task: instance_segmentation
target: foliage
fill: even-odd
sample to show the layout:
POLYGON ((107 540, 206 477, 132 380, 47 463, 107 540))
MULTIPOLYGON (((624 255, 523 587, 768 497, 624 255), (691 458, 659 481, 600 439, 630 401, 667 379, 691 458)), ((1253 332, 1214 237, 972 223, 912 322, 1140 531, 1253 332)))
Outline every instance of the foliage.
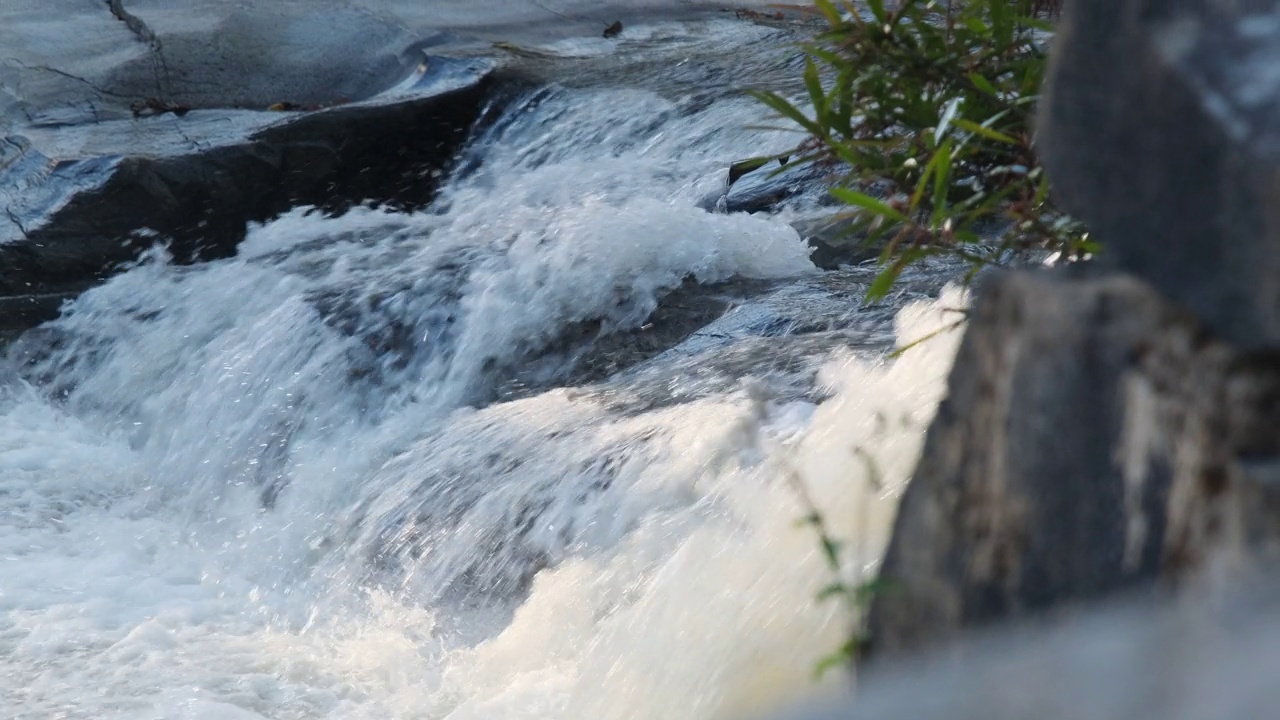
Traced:
MULTIPOLYGON (((872 599, 885 590, 885 580, 878 578, 852 584, 846 580, 842 557, 843 544, 832 535, 823 516, 817 508, 800 476, 793 471, 787 477, 806 511, 799 524, 813 529, 819 541, 823 558, 832 580, 817 593, 817 601, 839 601, 844 605, 855 626, 841 645, 819 661, 814 670, 815 677, 820 677, 832 669, 850 666, 867 640, 865 629, 866 612, 872 599)), ((883 490, 879 470, 872 456, 863 447, 854 447, 854 454, 863 462, 868 486, 876 492, 883 490)))
POLYGON ((1035 107, 1048 60, 1042 42, 1051 27, 1040 17, 1057 6, 1056 0, 899 0, 891 10, 884 0, 867 0, 861 10, 848 0, 815 0, 829 27, 808 46, 803 79, 813 111, 809 114, 777 93, 761 92, 755 95, 779 114, 799 125, 809 137, 781 161, 822 163, 843 174, 830 192, 850 209, 852 232, 868 245, 881 248, 882 271, 869 290, 869 297, 883 297, 906 266, 930 255, 954 255, 969 261, 973 270, 1022 250, 1042 249, 1072 260, 1097 251, 1082 226, 1055 208, 1047 179, 1033 148, 1035 107))

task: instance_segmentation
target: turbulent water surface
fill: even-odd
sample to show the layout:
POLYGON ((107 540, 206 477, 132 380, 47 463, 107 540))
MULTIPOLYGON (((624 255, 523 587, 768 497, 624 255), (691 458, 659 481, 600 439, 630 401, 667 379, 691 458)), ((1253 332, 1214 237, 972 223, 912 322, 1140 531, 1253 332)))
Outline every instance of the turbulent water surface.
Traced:
POLYGON ((768 119, 752 101, 724 90, 755 78, 794 74, 788 36, 752 25, 679 24, 631 29, 632 46, 560 45, 548 53, 606 57, 587 71, 543 66, 562 81, 521 91, 493 107, 437 203, 418 213, 362 208, 336 218, 300 209, 252 230, 237 257, 192 267, 172 266, 161 252, 67 306, 62 318, 19 339, 0 366, 0 716, 26 718, 445 718, 684 719, 749 717, 813 690, 813 663, 839 645, 849 621, 838 605, 813 600, 829 577, 797 491, 798 480, 844 540, 853 573, 876 561, 899 489, 941 390, 954 339, 943 336, 890 361, 883 356, 895 328, 907 341, 951 322, 958 294, 931 301, 946 273, 923 275, 895 305, 861 307, 867 272, 819 273, 789 221, 815 208, 810 197, 775 215, 716 212, 728 161, 789 146, 795 136, 747 128, 768 119), (665 297, 722 282, 732 309, 674 348, 587 368, 585 361, 612 337, 642 343, 644 324, 665 297))

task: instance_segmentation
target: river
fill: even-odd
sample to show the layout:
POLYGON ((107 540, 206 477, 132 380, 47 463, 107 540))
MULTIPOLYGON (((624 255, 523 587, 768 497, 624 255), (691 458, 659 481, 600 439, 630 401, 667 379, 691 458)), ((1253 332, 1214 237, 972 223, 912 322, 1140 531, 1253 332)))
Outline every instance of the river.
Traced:
POLYGON ((547 45, 543 79, 494 105, 431 206, 413 211, 360 207, 335 217, 301 208, 252 228, 235 257, 191 266, 172 264, 161 250, 66 306, 60 318, 17 339, 0 366, 0 716, 23 718, 165 719, 364 718, 703 720, 752 717, 841 682, 812 680, 815 663, 842 643, 851 621, 842 605, 814 597, 831 579, 796 486, 801 485, 845 544, 846 573, 862 578, 875 564, 954 352, 954 332, 892 359, 885 350, 951 323, 962 299, 945 267, 909 273, 902 292, 874 306, 860 302, 873 268, 819 272, 793 224, 823 210, 819 193, 795 198, 771 214, 716 211, 730 161, 789 147, 796 135, 751 127, 773 121, 738 85, 795 76, 791 33, 727 19, 629 26, 626 46, 595 40, 547 45), (679 344, 640 352, 650 315, 681 295, 722 308, 679 344))

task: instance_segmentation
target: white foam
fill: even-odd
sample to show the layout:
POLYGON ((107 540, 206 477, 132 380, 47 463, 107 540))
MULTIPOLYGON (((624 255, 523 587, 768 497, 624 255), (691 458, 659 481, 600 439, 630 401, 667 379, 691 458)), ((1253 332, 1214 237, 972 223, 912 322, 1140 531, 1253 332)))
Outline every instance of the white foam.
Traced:
MULTIPOLYGON (((40 393, 12 384, 0 399, 0 707, 21 717, 126 718, 717 718, 764 710, 810 690, 814 662, 841 642, 851 619, 813 597, 830 578, 789 477, 799 475, 840 534, 857 542, 849 573, 859 577, 877 555, 949 362, 952 339, 931 341, 891 363, 836 357, 823 375, 834 396, 820 405, 775 402, 748 388, 645 411, 618 409, 597 394, 560 390, 473 410, 491 367, 520 364, 577 322, 598 319, 605 328, 635 326, 663 293, 691 277, 704 283, 735 276, 786 278, 814 272, 796 232, 773 217, 712 214, 697 208, 745 137, 738 99, 687 117, 654 93, 580 93, 521 110, 529 123, 501 123, 488 139, 484 166, 452 182, 437 208, 413 215, 360 209, 335 219, 299 210, 254 229, 236 258, 184 269, 157 257, 82 296, 48 331, 59 339, 28 371, 50 382, 40 393), (887 490, 868 491, 857 446, 874 457, 887 490)), ((903 312, 904 338, 939 320, 923 305, 903 312)))
MULTIPOLYGON (((207 499, 192 499, 208 516, 185 520, 154 500, 142 454, 33 399, 10 400, 0 418, 6 425, 0 463, 6 513, 1 541, 6 579, 0 597, 0 672, 13 706, 36 718, 66 710, 73 717, 261 717, 711 718, 764 710, 808 690, 814 662, 838 643, 849 622, 837 606, 812 601, 827 575, 812 535, 794 523, 804 512, 784 475, 795 467, 841 537, 860 540, 865 557, 875 557, 893 513, 892 489, 900 486, 918 450, 922 427, 939 395, 953 340, 941 337, 887 364, 840 359, 827 372, 838 394, 819 406, 763 406, 741 394, 622 419, 593 402, 556 392, 452 419, 439 446, 475 462, 532 429, 565 431, 568 440, 545 447, 528 473, 510 475, 509 502, 543 479, 562 506, 539 522, 582 522, 587 542, 567 542, 557 565, 539 573, 508 625, 504 612, 464 612, 452 620, 489 639, 470 643, 462 631, 442 632, 437 611, 414 605, 415 593, 333 582, 289 582, 292 564, 306 560, 287 525, 310 523, 313 533, 339 518, 322 494, 285 496, 276 513, 221 514, 207 499), (583 458, 639 436, 652 447, 619 473, 611 495, 583 504, 573 500, 582 489, 566 472, 583 458), (889 493, 867 492, 855 447, 872 452, 889 493)), ((416 484, 425 472, 451 462, 426 453, 395 465, 398 482, 416 484)), ((939 322, 936 311, 914 306, 903 312, 907 337, 939 322)), ((502 523, 493 508, 476 510, 468 523, 502 523)))

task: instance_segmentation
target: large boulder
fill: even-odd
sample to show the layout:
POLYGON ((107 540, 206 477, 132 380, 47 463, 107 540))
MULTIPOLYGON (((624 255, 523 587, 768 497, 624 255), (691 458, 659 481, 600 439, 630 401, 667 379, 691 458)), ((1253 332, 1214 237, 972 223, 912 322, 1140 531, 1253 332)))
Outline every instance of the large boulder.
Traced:
POLYGON ((248 223, 265 220, 299 205, 314 205, 335 212, 364 201, 410 208, 426 204, 490 92, 493 42, 535 43, 575 36, 597 38, 610 21, 714 13, 716 3, 681 0, 473 0, 254 0, 214 3, 191 0, 43 0, 39 3, 0 3, 0 208, 0 339, 54 315, 62 301, 112 273, 161 239, 181 262, 232 254, 248 223))
POLYGON ((951 639, 964 628, 1164 581, 1174 583, 1272 562, 1280 536, 1280 215, 1276 213, 1280 162, 1280 83, 1274 70, 1280 54, 1280 0, 1185 0, 1158 4, 1142 0, 1074 0, 1061 18, 1042 118, 1042 152, 1064 204, 1087 222, 1106 250, 1088 271, 1014 273, 995 277, 982 289, 914 480, 906 492, 882 572, 889 586, 874 602, 869 619, 873 650, 890 655, 951 639))
POLYGON ((977 303, 950 378, 949 394, 930 429, 920 464, 905 494, 882 572, 889 585, 871 609, 870 628, 875 651, 890 655, 946 640, 963 628, 1114 592, 1158 579, 1184 580, 1244 557, 1273 556, 1280 525, 1280 364, 1244 353, 1212 336, 1195 317, 1130 275, 1071 276, 1061 273, 1021 272, 992 277, 977 303))
POLYGON ((114 273, 161 238, 179 263, 231 256, 252 222, 262 222, 301 205, 338 213, 365 201, 409 208, 426 206, 492 92, 491 63, 432 57, 404 85, 363 102, 306 112, 195 110, 185 114, 112 121, 50 131, 33 128, 0 142, 0 200, 5 205, 0 233, 0 332, 21 330, 55 315, 61 300, 114 273))
POLYGON ((12 180, 7 227, 0 226, 0 256, 0 293, 14 290, 5 274, 22 274, 28 260, 44 268, 46 282, 62 282, 65 269, 76 277, 85 277, 83 262, 96 266, 130 258, 132 252, 121 244, 141 229, 173 241, 175 253, 184 259, 233 253, 248 221, 263 221, 302 204, 338 211, 367 199, 415 207, 430 201, 444 167, 457 152, 489 91, 484 70, 479 69, 465 85, 411 97, 395 97, 302 114, 194 112, 182 118, 155 118, 96 125, 91 132, 102 148, 86 158, 50 158, 66 140, 67 130, 44 151, 19 136, 7 143, 15 157, 6 164, 0 156, 0 174, 12 180), (138 132, 140 123, 153 134, 150 148, 139 147, 127 137, 138 132), (175 132, 185 132, 186 143, 166 147, 162 139, 175 132), (114 132, 122 134, 115 142, 97 140, 114 132))
POLYGON ((1163 3, 1138 0, 1076 0, 1069 4, 1058 26, 1047 96, 1042 112, 1040 149, 1063 205, 1085 220, 1107 248, 1102 260, 1141 277, 1169 297, 1189 307, 1216 332, 1245 349, 1280 344, 1280 215, 1276 200, 1280 187, 1280 92, 1275 73, 1280 46, 1280 3, 1276 0, 1183 0, 1163 3))
MULTIPOLYGON (((201 0, 43 0, 0 4, 0 134, 22 124, 78 124, 129 117, 132 105, 149 99, 196 108, 264 108, 279 102, 318 106, 367 99, 395 84, 421 61, 423 50, 445 55, 462 48, 470 53, 496 39, 522 43, 578 37, 598 37, 606 25, 621 18, 627 27, 646 15, 673 18, 688 13, 715 13, 722 3, 706 0, 239 0, 230 3, 201 0)), ((737 6, 766 5, 770 0, 739 0, 737 6)))

